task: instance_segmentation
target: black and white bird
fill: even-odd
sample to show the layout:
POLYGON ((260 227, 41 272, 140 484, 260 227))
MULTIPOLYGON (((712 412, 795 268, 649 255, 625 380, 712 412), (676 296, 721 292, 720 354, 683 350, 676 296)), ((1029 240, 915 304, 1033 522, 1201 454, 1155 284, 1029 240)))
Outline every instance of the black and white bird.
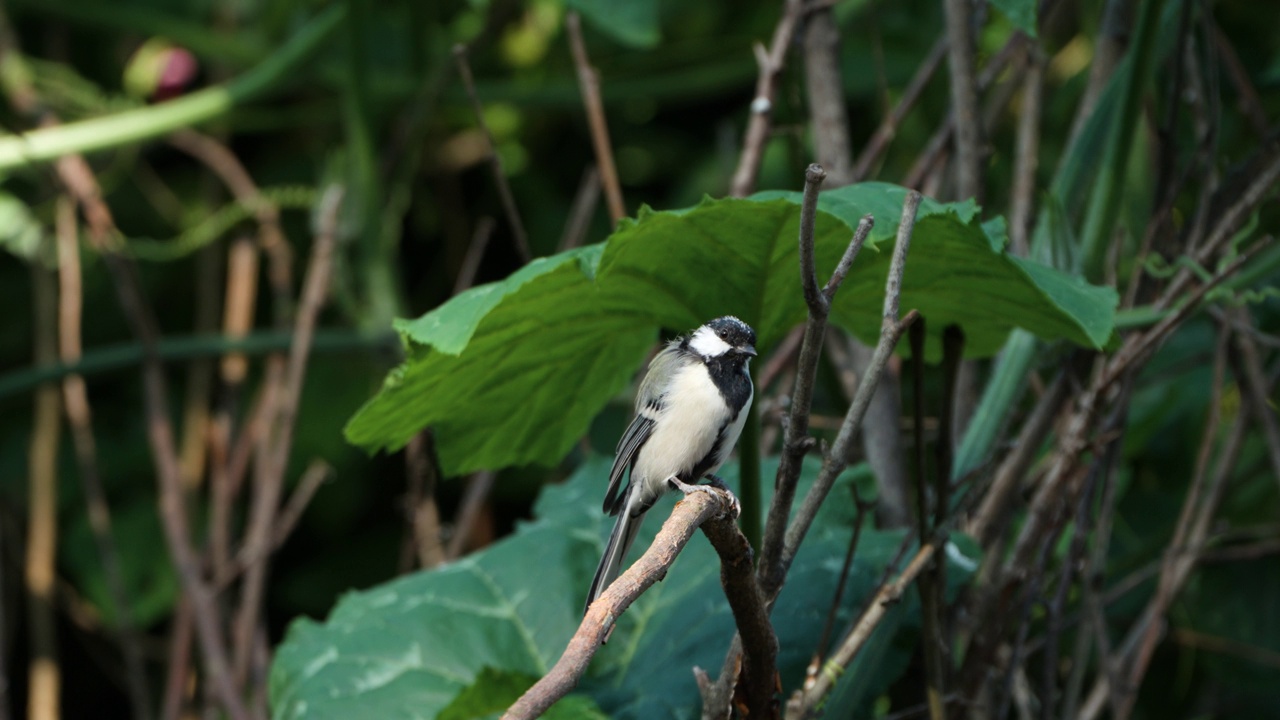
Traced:
POLYGON ((669 489, 677 488, 687 493, 703 476, 720 485, 713 473, 726 462, 742 431, 754 395, 748 364, 755 355, 755 331, 740 319, 728 316, 712 320, 688 335, 671 341, 651 360, 635 400, 635 417, 618 443, 604 503, 604 512, 618 516, 587 596, 587 608, 616 579, 647 511, 669 489), (626 485, 622 478, 630 471, 626 485))

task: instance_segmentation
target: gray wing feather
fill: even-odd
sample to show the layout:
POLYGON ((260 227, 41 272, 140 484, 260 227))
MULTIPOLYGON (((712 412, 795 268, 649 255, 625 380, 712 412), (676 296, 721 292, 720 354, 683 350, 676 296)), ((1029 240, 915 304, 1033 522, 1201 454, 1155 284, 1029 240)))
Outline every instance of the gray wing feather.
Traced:
POLYGON ((616 514, 627 496, 621 480, 633 463, 636 455, 650 435, 656 418, 663 405, 664 387, 680 357, 679 341, 673 341, 661 350, 650 363, 638 390, 635 405, 636 415, 618 443, 603 506, 605 513, 616 514))

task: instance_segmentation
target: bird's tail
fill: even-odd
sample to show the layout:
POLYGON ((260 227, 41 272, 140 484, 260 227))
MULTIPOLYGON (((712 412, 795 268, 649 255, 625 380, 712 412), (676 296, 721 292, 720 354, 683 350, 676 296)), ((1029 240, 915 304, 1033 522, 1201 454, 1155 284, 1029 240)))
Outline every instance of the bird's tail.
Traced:
POLYGON ((620 574, 624 560, 636 537, 645 514, 643 511, 632 516, 632 504, 629 500, 622 508, 612 531, 588 593, 584 613, 620 574))

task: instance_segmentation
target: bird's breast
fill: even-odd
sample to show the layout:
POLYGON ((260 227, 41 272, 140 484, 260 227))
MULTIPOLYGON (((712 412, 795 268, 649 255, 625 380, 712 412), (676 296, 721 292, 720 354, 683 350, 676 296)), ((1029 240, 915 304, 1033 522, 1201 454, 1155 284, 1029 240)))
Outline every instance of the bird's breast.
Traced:
POLYGON ((656 417, 652 434, 638 454, 632 473, 634 481, 639 480, 643 485, 665 482, 666 478, 690 472, 714 447, 720 431, 730 417, 726 403, 704 364, 695 362, 677 371, 663 395, 663 406, 656 417))

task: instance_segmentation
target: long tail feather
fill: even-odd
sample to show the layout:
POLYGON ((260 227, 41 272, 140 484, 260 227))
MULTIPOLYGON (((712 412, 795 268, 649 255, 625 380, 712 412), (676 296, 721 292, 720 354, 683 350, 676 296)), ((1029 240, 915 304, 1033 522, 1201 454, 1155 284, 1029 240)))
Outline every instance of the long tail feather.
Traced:
POLYGON ((619 513, 618 518, 611 533, 588 593, 584 613, 590 606, 608 587, 619 575, 628 552, 635 540, 645 514, 641 512, 633 517, 631 513, 631 504, 629 500, 619 513))

